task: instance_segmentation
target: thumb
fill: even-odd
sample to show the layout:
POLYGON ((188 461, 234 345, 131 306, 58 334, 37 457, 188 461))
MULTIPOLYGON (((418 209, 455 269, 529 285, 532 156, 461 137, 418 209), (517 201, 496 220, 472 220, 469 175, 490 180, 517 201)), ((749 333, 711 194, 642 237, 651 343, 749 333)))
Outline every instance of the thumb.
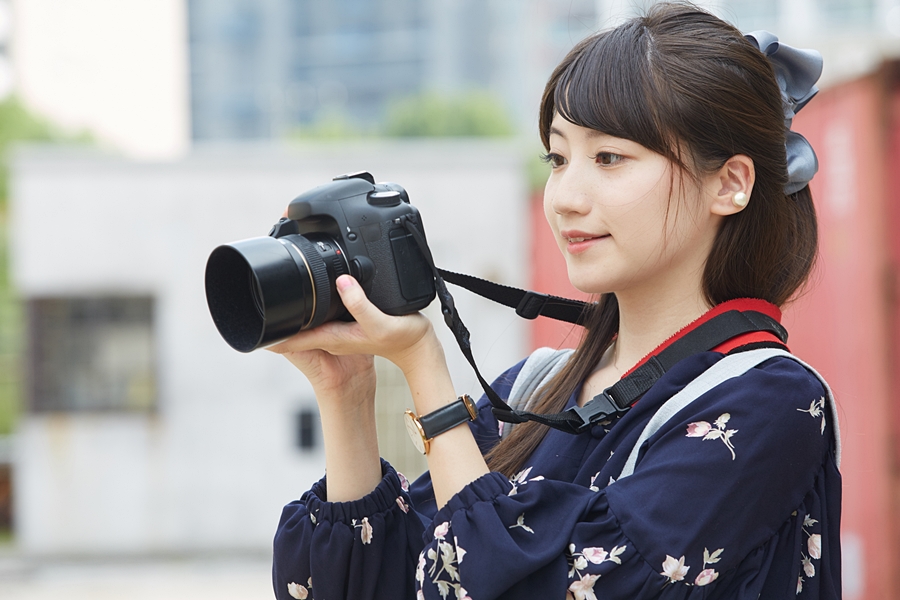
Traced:
POLYGON ((336 280, 335 284, 344 306, 357 322, 363 325, 372 322, 380 313, 367 297, 364 291, 355 278, 349 275, 341 275, 336 280))

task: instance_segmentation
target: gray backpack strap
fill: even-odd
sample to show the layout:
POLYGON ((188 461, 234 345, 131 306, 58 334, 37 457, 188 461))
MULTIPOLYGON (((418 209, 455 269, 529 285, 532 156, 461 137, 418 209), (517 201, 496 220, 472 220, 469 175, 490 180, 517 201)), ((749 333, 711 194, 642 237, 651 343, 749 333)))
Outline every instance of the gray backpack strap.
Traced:
POLYGON ((717 362, 664 403, 649 421, 631 451, 618 480, 631 475, 634 471, 642 444, 660 429, 669 419, 696 399, 726 380, 739 376, 765 361, 776 356, 784 356, 798 362, 819 379, 826 392, 826 400, 832 419, 835 438, 836 465, 840 466, 841 448, 837 410, 832 392, 824 378, 807 364, 785 350, 770 348, 764 348, 728 355, 717 362))
MULTIPOLYGON (((536 350, 530 355, 519 372, 512 386, 507 403, 513 410, 529 410, 533 403, 535 392, 559 372, 573 352, 573 349, 557 350, 545 347, 536 350)), ((503 440, 512 431, 514 424, 500 421, 500 436, 503 440)))

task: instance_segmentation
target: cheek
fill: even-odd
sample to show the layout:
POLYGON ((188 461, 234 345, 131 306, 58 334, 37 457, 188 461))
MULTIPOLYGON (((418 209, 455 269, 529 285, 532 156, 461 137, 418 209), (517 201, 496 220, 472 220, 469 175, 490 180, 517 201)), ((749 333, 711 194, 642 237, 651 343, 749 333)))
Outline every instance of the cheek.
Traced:
POLYGON ((556 214, 552 205, 552 201, 554 190, 549 180, 545 187, 543 198, 543 211, 545 219, 555 234, 557 231, 557 227, 555 218, 556 214))
POLYGON ((705 229, 708 221, 704 216, 695 202, 697 198, 685 197, 677 195, 672 197, 670 202, 661 205, 658 214, 654 219, 655 236, 657 239, 656 246, 658 254, 661 259, 670 259, 684 254, 685 251, 692 252, 703 243, 705 229))

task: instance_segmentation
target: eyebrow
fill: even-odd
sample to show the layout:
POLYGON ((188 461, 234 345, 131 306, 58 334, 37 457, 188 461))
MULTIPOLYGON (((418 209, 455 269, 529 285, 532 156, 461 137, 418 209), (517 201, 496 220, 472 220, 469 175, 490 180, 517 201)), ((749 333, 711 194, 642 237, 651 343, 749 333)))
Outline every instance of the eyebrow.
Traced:
MULTIPOLYGON (((609 134, 597 130, 586 128, 588 131, 587 136, 592 139, 605 136, 609 136, 609 134)), ((551 126, 549 130, 549 135, 557 135, 565 139, 567 139, 565 134, 559 129, 553 126, 551 126)))

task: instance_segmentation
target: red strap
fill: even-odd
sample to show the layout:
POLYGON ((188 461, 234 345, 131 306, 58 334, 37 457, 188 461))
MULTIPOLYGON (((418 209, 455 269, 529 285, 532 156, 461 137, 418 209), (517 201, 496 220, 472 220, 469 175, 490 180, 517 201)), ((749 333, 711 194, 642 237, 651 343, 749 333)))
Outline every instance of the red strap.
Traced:
MULTIPOLYGON (((778 307, 764 300, 756 299, 735 299, 718 304, 703 315, 674 334, 641 360, 622 376, 624 378, 647 361, 651 357, 656 355, 675 341, 705 322, 720 314, 733 310, 746 311, 750 310, 762 313, 774 319, 780 323, 782 314, 778 307)), ((725 353, 737 347, 756 342, 772 342, 783 343, 774 334, 767 332, 752 332, 739 335, 714 348, 714 351, 725 353)))
POLYGON ((787 348, 787 346, 776 336, 770 332, 764 331, 758 332, 751 332, 739 335, 714 348, 713 351, 725 354, 735 349, 748 344, 764 342, 774 342, 787 348))

